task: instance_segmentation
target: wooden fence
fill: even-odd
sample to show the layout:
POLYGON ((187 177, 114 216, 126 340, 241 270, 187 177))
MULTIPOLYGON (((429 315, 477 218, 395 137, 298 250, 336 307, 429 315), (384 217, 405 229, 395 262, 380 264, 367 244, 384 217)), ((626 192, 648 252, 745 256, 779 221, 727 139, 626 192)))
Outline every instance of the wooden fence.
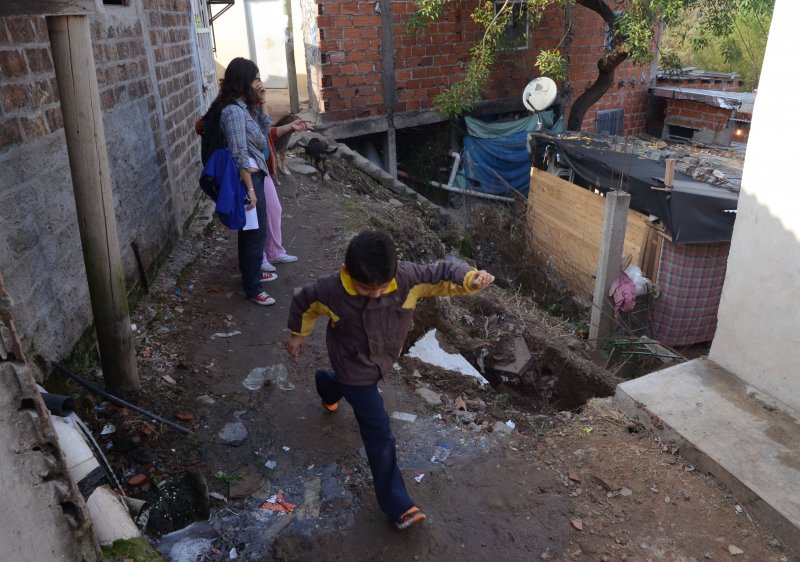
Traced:
MULTIPOLYGON (((594 289, 594 280, 592 276, 597 270, 597 265, 605 205, 604 197, 548 173, 532 167, 527 220, 534 249, 567 289, 571 291, 581 300, 591 303, 591 295, 594 289)), ((650 252, 643 251, 643 244, 652 237, 647 216, 634 210, 629 210, 623 257, 623 266, 630 262, 642 267, 642 258, 650 252)))

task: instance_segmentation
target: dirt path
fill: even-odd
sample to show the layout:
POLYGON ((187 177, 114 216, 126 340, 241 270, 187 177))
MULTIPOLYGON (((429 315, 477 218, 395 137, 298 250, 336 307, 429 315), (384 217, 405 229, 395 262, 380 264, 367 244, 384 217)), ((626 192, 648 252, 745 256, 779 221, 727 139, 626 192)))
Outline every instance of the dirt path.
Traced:
MULTIPOLYGON (((401 465, 410 494, 429 516, 427 523, 402 535, 389 526, 375 503, 366 460, 351 409, 346 405, 335 416, 322 412, 313 387, 313 371, 328 366, 320 323, 301 361, 293 364, 282 349, 292 288, 338 268, 348 237, 370 219, 367 206, 397 207, 379 188, 359 189, 358 176, 323 186, 304 176, 291 176, 279 189, 284 207, 284 238, 288 252, 300 256, 297 263, 278 266, 278 280, 266 286, 278 304, 262 308, 243 300, 237 268, 235 235, 215 223, 194 241, 199 256, 172 285, 143 299, 136 310, 137 344, 144 387, 140 405, 173 420, 177 412, 190 413, 194 438, 166 431, 143 437, 139 447, 157 452, 158 461, 143 464, 121 455, 115 461, 126 479, 139 472, 149 473, 151 486, 190 469, 203 474, 210 490, 228 498, 231 485, 245 485, 233 473, 248 466, 266 483, 262 489, 239 499, 212 499, 210 520, 220 536, 204 545, 201 560, 229 560, 232 548, 240 560, 746 560, 762 562, 799 559, 772 540, 769 531, 738 509, 736 499, 642 433, 633 433, 615 411, 599 402, 568 420, 542 413, 534 403, 511 406, 490 388, 482 390, 456 376, 447 384, 414 375, 415 363, 401 360, 400 369, 381 385, 387 410, 417 415, 415 422, 393 420, 401 465), (271 383, 252 391, 241 383, 254 368, 285 364, 295 388, 286 391, 271 383), (242 422, 249 433, 240 447, 219 444, 217 434, 227 423, 242 422), (261 509, 265 500, 280 491, 296 507, 290 515, 261 509), (454 413, 453 400, 462 393, 469 398, 471 416, 454 413), (430 404, 415 391, 423 384, 441 396, 442 404, 430 404), (442 442, 452 447, 445 463, 431 463, 431 456, 442 442), (511 419, 517 426, 513 431, 488 431, 495 423, 511 419), (368 200, 357 193, 373 190, 368 200)), ((128 428, 142 428, 135 416, 127 416, 128 428)))

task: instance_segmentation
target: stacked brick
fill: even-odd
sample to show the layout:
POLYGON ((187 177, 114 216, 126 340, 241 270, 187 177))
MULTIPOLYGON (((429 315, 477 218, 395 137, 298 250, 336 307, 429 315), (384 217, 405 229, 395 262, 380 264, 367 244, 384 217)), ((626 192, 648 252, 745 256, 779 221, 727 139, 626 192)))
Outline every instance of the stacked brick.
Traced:
POLYGON ((666 113, 667 117, 666 124, 696 129, 701 129, 718 132, 725 129, 731 116, 731 110, 691 100, 671 99, 667 106, 666 113))
MULTIPOLYGON (((304 12, 317 14, 314 21, 305 22, 304 28, 314 30, 310 40, 312 57, 309 62, 315 108, 324 112, 326 121, 336 121, 384 114, 384 106, 381 76, 381 20, 375 9, 376 2, 344 2, 333 0, 304 0, 304 12), (318 48, 319 62, 313 61, 313 51, 318 48)), ((482 29, 469 16, 477 5, 474 0, 451 4, 445 16, 418 34, 411 33, 406 25, 415 8, 414 0, 397 0, 391 2, 396 72, 394 112, 402 112, 432 109, 434 97, 463 77, 471 48, 482 37, 482 29)), ((560 48, 568 57, 568 83, 572 88, 567 107, 597 78, 597 61, 604 48, 604 25, 600 17, 587 9, 573 7, 569 48, 565 42, 566 16, 563 8, 551 7, 536 28, 530 30, 529 47, 501 53, 484 92, 486 100, 494 101, 518 98, 527 82, 539 75, 533 63, 542 49, 560 48)), ((616 84, 586 115, 582 128, 592 130, 597 110, 625 108, 624 133, 637 134, 644 131, 646 95, 651 76, 649 68, 639 68, 626 61, 617 71, 616 84)))
POLYGON ((744 81, 734 76, 732 77, 673 77, 665 75, 660 75, 657 79, 658 86, 671 87, 682 87, 690 89, 705 90, 710 90, 726 92, 740 92, 744 83, 744 81))
POLYGON ((59 130, 63 125, 59 108, 57 88, 48 43, 48 33, 44 18, 18 17, 0 18, 0 97, 0 148, 32 140, 59 130))
MULTIPOLYGON (((98 6, 98 12, 88 16, 110 166, 120 250, 130 288, 139 280, 136 260, 130 244, 136 241, 146 269, 153 269, 167 253, 200 198, 196 183, 199 172, 199 141, 192 127, 200 112, 200 82, 189 0, 144 0, 129 6, 98 6)), ((17 302, 15 312, 25 349, 49 358, 64 357, 91 324, 91 310, 85 276, 61 112, 45 17, 0 17, 0 232, 0 272, 5 273, 7 289, 17 302)))

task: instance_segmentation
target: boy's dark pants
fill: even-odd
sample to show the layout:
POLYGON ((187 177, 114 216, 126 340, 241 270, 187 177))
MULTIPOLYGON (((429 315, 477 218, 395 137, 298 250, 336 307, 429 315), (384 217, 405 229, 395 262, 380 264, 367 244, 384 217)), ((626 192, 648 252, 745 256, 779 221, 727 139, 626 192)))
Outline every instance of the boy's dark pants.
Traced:
POLYGON ((396 459, 396 446, 389 420, 376 384, 361 386, 344 385, 338 382, 333 371, 318 371, 315 377, 317 392, 326 404, 334 404, 344 397, 352 407, 358 424, 373 477, 375 491, 380 508, 386 513, 391 521, 399 521, 401 515, 414 505, 407 493, 396 459))

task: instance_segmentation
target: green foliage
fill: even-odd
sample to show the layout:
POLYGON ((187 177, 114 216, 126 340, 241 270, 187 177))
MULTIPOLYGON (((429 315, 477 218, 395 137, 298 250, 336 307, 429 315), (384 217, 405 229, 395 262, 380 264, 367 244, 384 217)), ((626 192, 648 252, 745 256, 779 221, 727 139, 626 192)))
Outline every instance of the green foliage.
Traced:
POLYGON ((666 49, 676 52, 684 66, 693 66, 709 71, 737 73, 745 82, 745 91, 757 87, 764 55, 774 0, 706 0, 696 2, 687 9, 679 25, 668 26, 663 42, 662 55, 666 49))
POLYGON ((557 82, 566 79, 566 61, 561 55, 560 50, 542 50, 537 57, 535 64, 542 76, 547 76, 557 82))
POLYGON ((678 52, 668 47, 666 47, 661 49, 659 61, 659 69, 671 75, 678 75, 685 66, 678 52))
MULTIPOLYGON (((531 28, 541 20, 546 7, 570 5, 608 14, 615 10, 621 11, 613 24, 612 51, 598 54, 599 59, 607 61, 612 71, 614 66, 627 58, 640 67, 648 65, 653 59, 655 34, 660 22, 686 27, 688 21, 703 31, 695 35, 698 41, 708 43, 711 36, 724 36, 726 30, 733 30, 743 37, 746 31, 743 18, 754 18, 762 28, 771 11, 775 0, 630 0, 623 2, 616 0, 527 0, 524 10, 509 0, 502 3, 489 0, 481 2, 472 14, 472 19, 483 27, 484 35, 470 50, 470 56, 462 79, 435 98, 434 104, 440 112, 457 117, 469 112, 482 97, 484 87, 499 53, 515 41, 515 37, 507 37, 510 24, 523 15, 531 28)), ((408 28, 415 33, 424 33, 427 24, 442 17, 452 4, 462 5, 461 0, 415 0, 416 11, 408 21, 408 28)), ((556 80, 566 80, 566 65, 557 45, 554 49, 544 49, 537 58, 535 65, 539 72, 556 80)), ((719 51, 724 60, 752 57, 743 42, 728 42, 720 47, 719 51)), ((674 48, 675 56, 664 64, 672 68, 685 58, 685 49, 674 48)))

